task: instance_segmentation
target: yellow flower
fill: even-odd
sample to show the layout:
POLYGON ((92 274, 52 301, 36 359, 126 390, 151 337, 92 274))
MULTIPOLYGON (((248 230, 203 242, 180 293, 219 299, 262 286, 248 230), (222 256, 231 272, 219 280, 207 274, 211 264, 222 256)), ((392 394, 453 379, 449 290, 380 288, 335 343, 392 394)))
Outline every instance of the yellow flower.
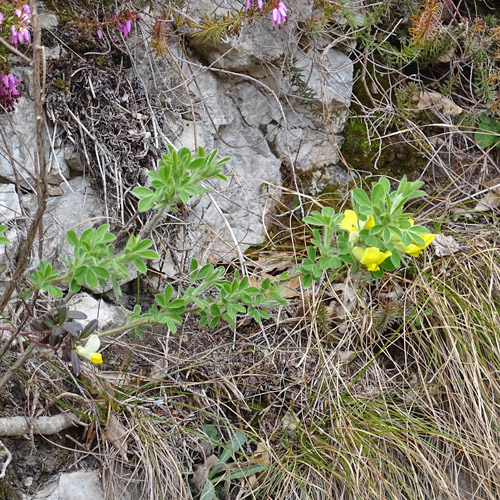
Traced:
POLYGON ((370 230, 375 224, 375 222, 373 216, 370 216, 370 217, 366 222, 364 225, 364 229, 370 230))
POLYGON ((78 345, 75 350, 77 354, 90 360, 94 364, 100 364, 103 362, 101 353, 96 352, 100 346, 100 340, 98 336, 94 334, 89 337, 84 347, 78 345))
POLYGON ((425 244, 421 245, 415 243, 411 243, 411 244, 405 247, 406 253, 414 257, 418 257, 422 253, 423 249, 427 247, 435 239, 435 235, 431 233, 423 234, 419 236, 424 240, 425 244))
POLYGON ((372 228, 375 224, 374 220, 372 216, 364 223, 359 224, 357 214, 352 210, 344 210, 344 218, 340 225, 341 228, 349 231, 350 232, 354 231, 358 232, 363 229, 367 229, 368 230, 372 228))
POLYGON ((341 223, 340 227, 350 232, 353 231, 358 231, 358 222, 356 213, 352 210, 345 210, 344 213, 344 218, 341 223))
POLYGON ((380 265, 384 260, 392 255, 391 251, 387 250, 383 252, 376 247, 371 247, 363 248, 359 247, 355 247, 351 250, 358 261, 359 260, 361 264, 365 265, 369 271, 378 271, 380 265))

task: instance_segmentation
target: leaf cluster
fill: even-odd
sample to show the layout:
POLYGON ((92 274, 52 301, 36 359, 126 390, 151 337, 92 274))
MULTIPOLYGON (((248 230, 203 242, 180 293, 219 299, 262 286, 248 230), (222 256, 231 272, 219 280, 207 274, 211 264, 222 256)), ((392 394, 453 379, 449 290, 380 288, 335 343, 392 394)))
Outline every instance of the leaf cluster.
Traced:
POLYGON ((281 296, 281 289, 268 279, 264 280, 259 287, 251 286, 248 276, 241 279, 237 271, 232 280, 226 279, 224 266, 215 267, 209 263, 200 267, 197 261, 193 259, 190 266, 190 285, 185 290, 180 286, 174 294, 174 288, 170 284, 165 287, 163 294, 155 294, 155 303, 146 313, 142 313, 141 307, 137 305, 134 310, 133 320, 149 319, 155 323, 165 324, 172 333, 176 333, 178 325, 182 323, 182 315, 188 308, 200 317, 200 326, 208 326, 213 329, 221 321, 225 321, 235 327, 237 315, 248 315, 258 322, 269 317, 268 309, 280 305, 287 305, 286 299, 281 296))
POLYGON ((404 176, 396 190, 392 191, 388 180, 383 177, 373 185, 370 194, 359 187, 351 191, 351 201, 354 214, 353 223, 356 227, 350 228, 342 226, 343 221, 347 217, 346 213, 335 213, 331 207, 324 207, 321 212, 314 211, 303 220, 314 227, 307 254, 301 265, 300 270, 303 275, 303 284, 307 286, 319 279, 325 271, 336 269, 345 264, 350 264, 353 272, 357 271, 358 263, 353 252, 353 247, 366 248, 376 248, 383 252, 389 251, 392 255, 380 264, 380 269, 372 272, 372 277, 381 277, 384 271, 398 269, 404 260, 405 249, 412 244, 426 247, 426 242, 422 235, 430 234, 426 227, 415 225, 411 218, 412 214, 404 212, 405 204, 410 200, 424 196, 425 192, 419 189, 424 183, 420 181, 410 182, 404 176))
POLYGON ((200 499, 207 500, 224 500, 228 497, 231 481, 243 478, 248 478, 265 470, 268 466, 261 464, 257 464, 249 465, 244 467, 240 466, 233 470, 226 465, 229 461, 237 462, 240 449, 247 442, 247 436, 239 430, 235 431, 227 442, 221 442, 216 427, 212 425, 205 425, 203 429, 205 434, 209 440, 209 445, 215 452, 220 446, 222 449, 219 456, 213 455, 213 460, 207 460, 205 465, 199 467, 209 469, 204 471, 206 478, 203 484, 195 485, 201 487, 200 499))
POLYGON ((227 180, 221 171, 221 166, 229 160, 229 158, 216 159, 217 150, 212 151, 207 157, 203 148, 198 148, 197 154, 193 155, 187 148, 183 148, 178 151, 170 145, 167 154, 163 154, 161 159, 158 163, 158 171, 150 171, 148 175, 151 179, 151 189, 143 186, 134 188, 133 193, 140 198, 138 206, 139 211, 143 212, 153 208, 157 210, 164 208, 169 211, 175 211, 178 201, 186 204, 191 196, 197 195, 202 196, 211 190, 201 183, 212 178, 227 180))
POLYGON ((476 131, 474 136, 476 141, 482 148, 487 149, 493 147, 500 148, 500 121, 483 113, 479 116, 478 130, 476 131))

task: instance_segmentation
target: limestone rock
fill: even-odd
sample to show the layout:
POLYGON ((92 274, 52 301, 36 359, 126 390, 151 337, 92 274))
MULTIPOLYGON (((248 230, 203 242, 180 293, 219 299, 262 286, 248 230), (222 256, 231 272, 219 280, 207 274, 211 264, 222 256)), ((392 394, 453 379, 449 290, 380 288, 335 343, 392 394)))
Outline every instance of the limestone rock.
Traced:
POLYGON ((229 181, 214 183, 213 201, 208 197, 203 197, 193 209, 194 213, 190 221, 194 226, 189 238, 193 247, 193 256, 202 261, 228 260, 236 255, 236 241, 242 251, 255 244, 261 243, 265 238, 265 230, 263 222, 273 207, 272 198, 278 196, 276 187, 281 185, 280 160, 274 156, 262 134, 256 129, 247 127, 240 122, 219 128, 219 139, 215 141, 217 148, 231 156, 231 160, 225 172, 229 181), (229 151, 227 144, 236 146, 229 151))
POLYGON ((82 324, 86 324, 93 319, 98 319, 99 331, 120 326, 126 323, 128 316, 125 310, 118 306, 116 306, 104 301, 99 301, 95 299, 90 295, 84 292, 80 292, 69 300, 68 305, 70 309, 74 309, 84 313, 87 315, 87 319, 82 321, 82 324))
POLYGON ((38 492, 31 500, 104 500, 104 494, 98 472, 96 471, 79 471, 75 472, 62 474, 54 481, 45 486, 42 491, 38 492))
MULTIPOLYGON (((9 138, 9 155, 0 155, 0 176, 13 183, 19 182, 24 186, 34 187, 34 159, 33 154, 37 142, 34 103, 26 96, 19 99, 13 112, 0 115, 0 128, 6 131, 9 138)), ((61 173, 66 179, 70 171, 65 163, 57 163, 54 158, 49 164, 48 183, 57 184, 62 181, 61 173)), ((11 71, 28 86, 25 94, 29 94, 30 71, 25 68, 17 69, 11 71)), ((46 151, 50 153, 50 145, 47 139, 46 144, 46 151)))
POLYGON ((14 184, 0 184, 0 225, 8 221, 15 219, 21 215, 21 209, 18 196, 15 188, 14 184))

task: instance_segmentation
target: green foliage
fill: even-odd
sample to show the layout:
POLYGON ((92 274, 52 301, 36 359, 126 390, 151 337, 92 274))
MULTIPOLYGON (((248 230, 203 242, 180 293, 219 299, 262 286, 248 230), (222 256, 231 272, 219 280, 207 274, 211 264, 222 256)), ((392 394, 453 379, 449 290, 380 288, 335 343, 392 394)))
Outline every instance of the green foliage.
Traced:
POLYGON ((475 132, 474 136, 476 141, 482 148, 487 149, 493 147, 500 148, 500 121, 483 113, 479 118, 478 128, 479 130, 475 132))
POLYGON ((195 27, 199 28, 191 35, 201 43, 211 41, 218 41, 229 34, 238 34, 243 23, 246 19, 246 17, 241 11, 236 13, 228 12, 220 17, 217 17, 214 13, 213 18, 206 14, 200 24, 195 27))
POLYGON ((148 239, 142 240, 138 237, 131 235, 123 251, 115 255, 113 242, 116 238, 109 230, 109 225, 102 225, 96 230, 91 228, 84 231, 79 239, 73 230, 68 231, 67 240, 74 250, 74 255, 66 257, 65 262, 69 270, 62 279, 69 280, 71 292, 77 292, 85 285, 92 289, 105 286, 109 279, 112 283, 114 293, 117 298, 121 296, 119 280, 127 278, 130 272, 125 265, 132 262, 140 273, 145 273, 147 269, 142 259, 157 259, 159 255, 154 251, 149 249, 153 242, 148 239))
POLYGON ((229 158, 216 160, 217 150, 212 151, 209 155, 205 157, 205 151, 200 147, 195 157, 186 147, 177 151, 170 145, 168 155, 164 154, 158 164, 158 171, 150 171, 149 175, 152 181, 152 189, 144 187, 136 187, 132 192, 141 199, 138 206, 139 211, 143 212, 152 208, 159 209, 165 207, 169 211, 175 211, 178 202, 188 203, 190 197, 196 195, 202 196, 211 190, 201 185, 203 181, 213 178, 228 180, 221 172, 221 166, 229 160, 229 158))
POLYGON ((43 290, 48 292, 51 297, 62 297, 64 292, 58 287, 51 283, 56 281, 59 275, 58 271, 52 269, 52 264, 42 261, 41 261, 37 270, 32 273, 29 278, 33 290, 43 290))
POLYGON ((141 313, 141 306, 136 306, 133 316, 133 320, 149 319, 156 323, 166 324, 172 333, 177 332, 177 327, 182 321, 182 315, 189 306, 195 314, 200 315, 200 326, 215 327, 222 319, 234 327, 238 314, 251 316, 257 322, 269 318, 268 309, 279 305, 287 305, 287 301, 281 295, 281 289, 268 279, 264 280, 259 287, 251 286, 248 277, 240 278, 238 271, 232 280, 225 279, 225 270, 222 266, 217 268, 210 264, 199 267, 197 261, 193 259, 190 266, 190 286, 186 289, 178 288, 175 294, 172 285, 166 286, 163 294, 156 294, 155 303, 147 313, 141 313))
POLYGON ((0 244, 7 244, 10 242, 8 238, 4 236, 1 236, 1 234, 5 232, 7 228, 8 227, 4 225, 0 225, 0 244))
POLYGON ((377 183, 373 183, 370 194, 358 187, 351 192, 352 209, 336 215, 331 207, 324 207, 321 212, 314 211, 311 215, 305 218, 305 222, 315 227, 312 232, 311 245, 307 249, 307 256, 303 261, 300 269, 303 274, 303 284, 306 286, 319 279, 324 271, 339 268, 343 263, 350 264, 354 273, 360 264, 365 265, 374 278, 382 277, 384 270, 396 270, 404 261, 405 255, 418 256, 421 252, 434 238, 424 226, 414 226, 410 213, 404 213, 404 206, 408 201, 425 195, 424 191, 420 190, 422 182, 409 182, 404 176, 396 190, 391 192, 389 181, 383 176, 377 183))
POLYGON ((228 461, 237 462, 239 451, 247 440, 247 436, 242 432, 237 430, 233 433, 228 442, 221 442, 218 438, 217 429, 211 425, 205 425, 204 430, 206 435, 209 439, 209 444, 214 452, 217 448, 223 447, 219 457, 208 462, 207 470, 207 478, 202 488, 200 495, 200 500, 223 500, 227 499, 231 482, 236 479, 247 478, 265 470, 268 466, 258 464, 248 466, 234 470, 229 470, 225 465, 228 461))

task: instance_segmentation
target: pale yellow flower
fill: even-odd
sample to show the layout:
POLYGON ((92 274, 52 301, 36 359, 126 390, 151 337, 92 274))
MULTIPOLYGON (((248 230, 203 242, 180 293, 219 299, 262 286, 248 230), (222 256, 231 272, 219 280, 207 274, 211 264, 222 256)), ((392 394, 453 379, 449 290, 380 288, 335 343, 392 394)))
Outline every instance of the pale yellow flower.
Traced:
POLYGON ((75 350, 77 354, 90 360, 94 364, 100 364, 103 362, 101 354, 97 352, 100 346, 100 340, 98 336, 94 334, 89 337, 84 347, 78 345, 75 350))
POLYGON ((344 213, 344 218, 341 223, 340 226, 342 228, 349 231, 349 232, 358 230, 358 221, 356 213, 352 210, 345 210, 344 213))
POLYGON ((358 232, 364 229, 370 230, 375 224, 374 220, 372 216, 364 223, 363 222, 359 223, 357 215, 353 210, 344 210, 344 218, 340 225, 341 228, 349 231, 350 232, 354 231, 358 232))
POLYGON ((352 251, 357 260, 362 264, 366 266, 369 271, 378 271, 380 265, 384 260, 392 255, 391 251, 387 250, 383 253, 378 247, 370 247, 364 248, 358 247, 354 247, 352 251))
POLYGON ((418 257, 426 247, 430 245, 431 242, 435 240, 435 235, 431 233, 423 234, 419 236, 424 240, 425 244, 421 245, 415 243, 411 243, 411 244, 405 247, 405 252, 411 256, 418 257))

